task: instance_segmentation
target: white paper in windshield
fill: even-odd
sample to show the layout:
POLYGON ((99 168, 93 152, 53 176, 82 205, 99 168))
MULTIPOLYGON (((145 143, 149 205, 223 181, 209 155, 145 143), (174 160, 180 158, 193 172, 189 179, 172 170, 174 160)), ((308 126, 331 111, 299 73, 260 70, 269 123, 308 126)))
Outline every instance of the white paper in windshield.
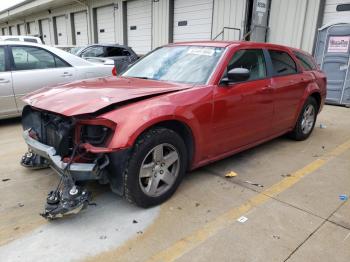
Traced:
POLYGON ((215 51, 213 49, 199 48, 190 48, 187 53, 190 54, 198 55, 213 56, 213 55, 215 51))

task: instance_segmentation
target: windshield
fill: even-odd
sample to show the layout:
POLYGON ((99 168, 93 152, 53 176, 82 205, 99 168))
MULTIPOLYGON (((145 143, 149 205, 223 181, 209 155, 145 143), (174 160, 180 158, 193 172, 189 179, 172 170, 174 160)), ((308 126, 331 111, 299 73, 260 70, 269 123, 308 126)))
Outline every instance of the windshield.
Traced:
POLYGON ((138 62, 125 72, 123 76, 139 78, 186 83, 202 84, 206 83, 210 75, 213 71, 218 61, 222 55, 224 49, 215 47, 185 46, 170 46, 166 47, 163 47, 151 53, 138 62))

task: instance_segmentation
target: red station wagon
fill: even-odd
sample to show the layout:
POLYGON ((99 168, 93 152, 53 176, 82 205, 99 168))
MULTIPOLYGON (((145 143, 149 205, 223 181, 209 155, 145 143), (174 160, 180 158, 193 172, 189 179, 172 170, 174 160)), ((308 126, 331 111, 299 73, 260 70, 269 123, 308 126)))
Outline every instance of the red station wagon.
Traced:
POLYGON ((321 111, 326 95, 326 77, 317 67, 311 55, 300 50, 266 43, 206 41, 172 44, 156 49, 138 61, 118 77, 91 79, 39 90, 25 97, 24 101, 28 103, 23 112, 24 138, 31 151, 22 159, 22 164, 29 167, 50 166, 63 178, 57 190, 49 194, 46 210, 47 217, 55 217, 59 211, 62 215, 83 205, 88 199, 86 189, 75 182, 83 180, 95 180, 110 184, 112 191, 140 206, 147 207, 162 203, 175 192, 186 172, 252 147, 287 133, 296 140, 303 140, 309 137, 315 125, 317 114, 321 111))

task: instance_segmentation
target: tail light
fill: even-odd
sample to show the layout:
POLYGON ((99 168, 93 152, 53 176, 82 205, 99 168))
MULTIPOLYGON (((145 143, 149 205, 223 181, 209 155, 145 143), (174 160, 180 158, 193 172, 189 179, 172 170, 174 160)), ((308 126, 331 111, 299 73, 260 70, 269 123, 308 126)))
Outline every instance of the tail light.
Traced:
POLYGON ((117 76, 117 71, 115 65, 112 70, 112 74, 113 76, 117 76))

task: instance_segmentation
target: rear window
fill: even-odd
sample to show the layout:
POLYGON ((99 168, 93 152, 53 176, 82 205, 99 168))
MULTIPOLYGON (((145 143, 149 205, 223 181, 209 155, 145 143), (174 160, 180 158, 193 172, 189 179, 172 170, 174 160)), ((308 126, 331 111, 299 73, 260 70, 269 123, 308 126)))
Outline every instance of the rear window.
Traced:
POLYGON ((318 69, 317 68, 312 58, 306 55, 299 52, 294 52, 295 55, 298 60, 301 64, 305 70, 309 71, 314 70, 318 69))
POLYGON ((283 51, 272 50, 268 50, 272 61, 273 68, 275 72, 275 75, 280 76, 286 75, 293 74, 297 73, 297 67, 294 61, 289 54, 283 51))
POLYGON ((131 54, 128 51, 123 48, 117 47, 108 47, 106 48, 107 56, 107 57, 120 56, 128 56, 131 54))

